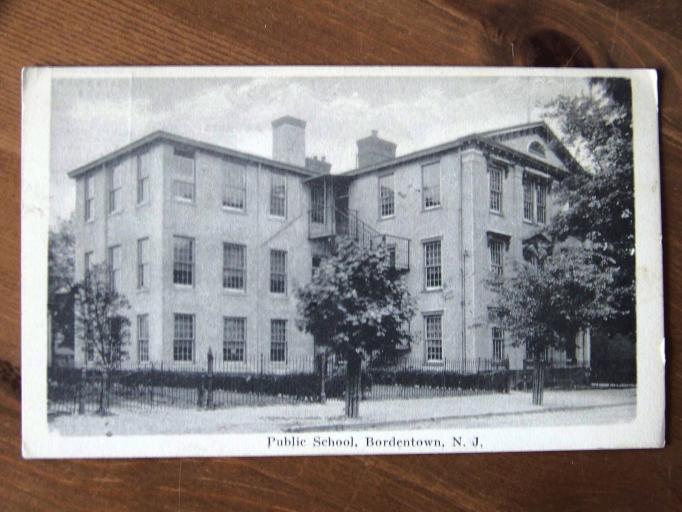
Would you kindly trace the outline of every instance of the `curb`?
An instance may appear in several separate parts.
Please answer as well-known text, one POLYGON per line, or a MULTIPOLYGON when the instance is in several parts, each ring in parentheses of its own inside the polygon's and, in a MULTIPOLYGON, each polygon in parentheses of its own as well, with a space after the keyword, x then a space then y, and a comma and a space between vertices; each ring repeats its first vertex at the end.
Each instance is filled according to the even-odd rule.
POLYGON ((583 406, 574 407, 568 406, 556 407, 544 409, 513 412, 497 412, 469 415, 461 415, 443 416, 405 420, 381 421, 348 424, 346 423, 337 423, 313 426, 292 427, 284 430, 285 432, 296 433, 300 433, 320 431, 338 431, 368 429, 387 426, 397 426, 436 422, 445 420, 470 419, 481 419, 495 417, 506 417, 510 416, 544 414, 555 412, 580 411, 620 407, 632 405, 636 405, 636 402, 629 401, 603 405, 583 406))

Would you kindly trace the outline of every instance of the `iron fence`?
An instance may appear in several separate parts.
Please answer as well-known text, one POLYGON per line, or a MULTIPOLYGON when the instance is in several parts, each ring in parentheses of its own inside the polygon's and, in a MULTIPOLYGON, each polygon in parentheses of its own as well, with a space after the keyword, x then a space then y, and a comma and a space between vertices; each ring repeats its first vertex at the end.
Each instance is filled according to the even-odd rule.
MULTIPOLYGON (((214 360, 210 353, 203 363, 178 363, 123 365, 115 370, 62 368, 54 367, 48 370, 48 413, 53 414, 82 414, 117 410, 148 410, 154 408, 219 408, 323 401, 327 399, 343 399, 346 391, 346 362, 335 355, 309 356, 273 361, 264 356, 242 357, 237 360, 214 360)), ((364 363, 361 378, 362 400, 411 399, 507 392, 511 389, 531 389, 533 368, 528 366, 520 370, 510 370, 508 360, 474 359, 457 359, 434 362, 422 362, 403 358, 397 361, 375 360, 364 363)), ((547 362, 544 371, 546 387, 570 389, 597 385, 628 385, 634 378, 634 368, 614 362, 608 366, 602 365, 595 376, 594 369, 586 365, 547 362)))
POLYGON ((263 356, 235 361, 215 361, 209 356, 204 364, 194 363, 173 363, 132 365, 127 363, 113 370, 105 371, 101 369, 49 368, 48 373, 48 414, 105 412, 112 409, 139 410, 166 407, 183 408, 263 405, 318 400, 321 376, 316 371, 317 366, 315 357, 288 358, 284 361, 267 361, 263 356))
MULTIPOLYGON (((543 361, 544 387, 558 389, 575 389, 593 387, 628 387, 636 384, 636 365, 634 360, 622 360, 617 359, 608 361, 595 361, 588 363, 569 361, 543 361)), ((532 388, 534 361, 526 360, 523 369, 509 370, 510 387, 514 389, 526 390, 532 388)))
POLYGON ((627 387, 635 385, 637 381, 636 360, 628 358, 611 360, 593 360, 591 366, 591 372, 590 376, 592 385, 600 387, 627 387))

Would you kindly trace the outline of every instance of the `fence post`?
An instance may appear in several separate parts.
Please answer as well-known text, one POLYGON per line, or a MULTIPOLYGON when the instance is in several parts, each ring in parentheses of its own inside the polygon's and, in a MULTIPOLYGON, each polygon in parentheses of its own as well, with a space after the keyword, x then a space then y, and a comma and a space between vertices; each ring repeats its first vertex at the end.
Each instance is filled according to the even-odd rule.
POLYGON ((320 403, 326 403, 326 398, 325 385, 327 369, 327 355, 324 351, 320 356, 320 363, 319 367, 320 375, 320 403))
POLYGON ((509 394, 510 390, 511 384, 511 379, 510 364, 508 356, 507 356, 504 362, 505 382, 505 387, 504 392, 509 394))
POLYGON ((152 361, 149 377, 150 389, 150 408, 153 408, 154 404, 154 365, 152 361))
POLYGON ((86 378, 87 380, 86 373, 86 369, 84 366, 81 370, 81 374, 79 386, 79 393, 78 414, 83 415, 85 412, 85 398, 86 378))
POLYGON ((204 399, 205 391, 204 387, 206 375, 202 372, 198 380, 197 397, 197 407, 202 408, 204 407, 204 399))
POLYGON ((261 351, 260 355, 260 359, 259 378, 258 395, 260 396, 262 393, 263 388, 264 384, 263 382, 264 364, 264 355, 261 351))
POLYGON ((207 357, 208 361, 208 376, 207 391, 207 395, 206 408, 212 408, 213 406, 213 356, 210 346, 209 348, 207 357))

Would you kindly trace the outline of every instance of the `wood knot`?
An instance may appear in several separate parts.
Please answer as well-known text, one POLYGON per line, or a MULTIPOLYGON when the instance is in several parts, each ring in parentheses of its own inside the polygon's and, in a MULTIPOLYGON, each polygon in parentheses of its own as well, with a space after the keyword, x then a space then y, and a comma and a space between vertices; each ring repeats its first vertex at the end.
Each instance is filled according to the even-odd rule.
POLYGON ((519 50, 520 64, 528 66, 547 67, 594 67, 593 60, 580 44, 571 37, 556 30, 544 29, 527 34, 521 42, 519 50))
POLYGON ((21 385, 20 372, 19 368, 4 360, 0 360, 0 384, 4 387, 10 390, 11 393, 18 398, 20 398, 20 391, 21 385))

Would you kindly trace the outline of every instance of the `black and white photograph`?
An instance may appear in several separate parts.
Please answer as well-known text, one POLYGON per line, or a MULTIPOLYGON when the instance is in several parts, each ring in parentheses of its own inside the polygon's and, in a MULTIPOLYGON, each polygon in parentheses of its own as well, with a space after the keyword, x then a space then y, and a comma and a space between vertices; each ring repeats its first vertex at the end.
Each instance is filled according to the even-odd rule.
POLYGON ((333 67, 123 68, 29 68, 23 73, 22 174, 22 335, 24 456, 29 457, 94 457, 421 453, 657 447, 664 445, 664 357, 656 73, 648 70, 333 67))

